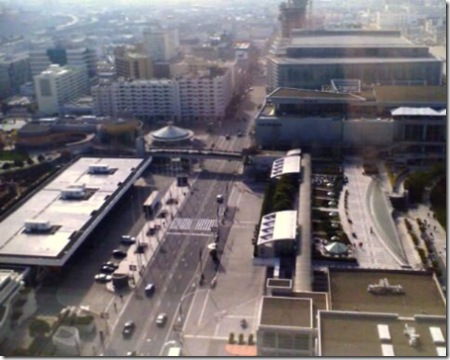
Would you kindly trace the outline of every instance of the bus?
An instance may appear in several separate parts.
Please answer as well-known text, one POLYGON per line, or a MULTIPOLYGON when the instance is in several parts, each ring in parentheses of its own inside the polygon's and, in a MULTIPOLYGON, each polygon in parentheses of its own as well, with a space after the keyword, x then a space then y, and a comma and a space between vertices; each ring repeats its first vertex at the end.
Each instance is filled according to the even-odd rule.
POLYGON ((143 209, 146 216, 146 217, 150 217, 155 213, 156 213, 160 205, 160 192, 155 190, 156 191, 152 191, 152 192, 146 200, 143 205, 143 209))

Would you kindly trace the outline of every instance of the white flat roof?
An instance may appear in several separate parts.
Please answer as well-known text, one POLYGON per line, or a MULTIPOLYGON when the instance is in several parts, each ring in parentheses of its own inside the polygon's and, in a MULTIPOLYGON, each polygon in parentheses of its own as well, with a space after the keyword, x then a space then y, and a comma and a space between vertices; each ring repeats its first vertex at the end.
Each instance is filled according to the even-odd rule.
POLYGON ((275 160, 272 165, 271 178, 279 177, 284 174, 293 173, 300 173, 301 163, 301 156, 285 156, 287 157, 280 158, 275 160))
POLYGON ((104 211, 108 209, 103 206, 117 195, 119 190, 123 189, 125 184, 134 181, 139 176, 143 169, 136 171, 144 159, 120 158, 81 158, 68 168, 34 195, 24 204, 6 218, 0 224, 0 262, 3 263, 62 266, 92 229, 86 228, 83 235, 71 240, 71 236, 85 226, 89 220, 97 218, 104 211), (83 185, 93 194, 88 198, 83 200, 64 200, 60 198, 61 191, 72 185, 83 185), (25 220, 34 220, 49 221, 51 225, 55 227, 53 233, 24 233, 25 220), (89 164, 108 164, 111 169, 116 169, 110 174, 88 174, 89 164), (93 211, 97 211, 93 216, 93 211))
POLYGON ((259 245, 278 240, 293 240, 296 238, 297 220, 297 211, 287 210, 268 214, 263 216, 259 233, 258 238, 257 245, 259 245))
POLYGON ((422 108, 412 107, 401 107, 391 110, 391 115, 394 116, 446 116, 446 109, 445 109, 438 111, 433 109, 429 107, 422 108))

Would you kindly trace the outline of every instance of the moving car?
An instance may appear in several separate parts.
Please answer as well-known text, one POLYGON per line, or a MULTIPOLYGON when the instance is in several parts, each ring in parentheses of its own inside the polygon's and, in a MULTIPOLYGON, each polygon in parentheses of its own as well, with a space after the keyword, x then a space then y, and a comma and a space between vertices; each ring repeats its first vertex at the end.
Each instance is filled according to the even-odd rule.
POLYGON ((237 135, 238 137, 242 137, 243 135, 242 131, 238 131, 237 135))
POLYGON ((161 313, 157 316, 156 321, 157 326, 162 327, 164 326, 167 320, 167 314, 163 313, 161 313))
POLYGON ((155 285, 151 283, 148 283, 145 287, 144 289, 145 295, 149 297, 153 295, 155 291, 155 285))
POLYGON ((101 265, 100 272, 106 274, 110 274, 114 272, 117 268, 115 267, 110 266, 106 265, 103 265, 102 267, 101 265))
POLYGON ((230 140, 231 138, 232 137, 228 134, 226 134, 225 137, 226 140, 230 140))
POLYGON ((96 275, 95 274, 94 279, 95 281, 101 283, 106 283, 112 280, 112 276, 108 274, 101 273, 96 275))
POLYGON ((129 321, 125 323, 123 327, 122 333, 124 337, 129 337, 134 333, 136 326, 134 322, 133 321, 129 321))
POLYGON ((136 238, 129 235, 122 235, 121 238, 120 243, 124 245, 131 245, 135 243, 136 242, 136 238))

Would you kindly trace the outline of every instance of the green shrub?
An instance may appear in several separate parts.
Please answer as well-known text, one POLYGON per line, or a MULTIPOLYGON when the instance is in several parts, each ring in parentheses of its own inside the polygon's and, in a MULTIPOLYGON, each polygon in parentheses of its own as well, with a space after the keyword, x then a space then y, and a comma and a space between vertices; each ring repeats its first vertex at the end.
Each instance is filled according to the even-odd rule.
POLYGON ((231 344, 235 344, 235 335, 232 331, 229 335, 228 343, 231 344))
POLYGON ((249 334, 248 340, 248 344, 251 345, 255 345, 254 339, 254 335, 253 334, 249 334))
POLYGON ((239 335, 239 345, 243 345, 245 344, 244 337, 244 336, 241 332, 239 335))

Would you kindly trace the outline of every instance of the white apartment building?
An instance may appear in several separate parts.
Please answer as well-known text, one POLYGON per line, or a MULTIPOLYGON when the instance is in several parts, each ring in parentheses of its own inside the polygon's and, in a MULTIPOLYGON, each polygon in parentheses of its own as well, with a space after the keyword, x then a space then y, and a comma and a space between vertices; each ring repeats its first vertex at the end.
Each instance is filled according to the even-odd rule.
POLYGON ((149 119, 157 117, 169 118, 176 121, 180 116, 180 108, 178 84, 173 80, 129 80, 121 78, 117 81, 100 83, 92 88, 92 94, 94 105, 94 113, 97 115, 106 115, 119 116, 122 114, 132 114, 137 117, 144 119, 149 119))
POLYGON ((68 102, 72 101, 83 95, 87 94, 89 90, 87 73, 85 67, 72 67, 66 66, 62 67, 56 64, 51 64, 47 69, 38 75, 34 76, 34 81, 37 100, 40 113, 47 115, 59 113, 63 105, 68 102))
POLYGON ((168 61, 176 56, 178 52, 179 46, 179 41, 178 30, 176 29, 165 30, 157 28, 150 28, 144 31, 144 35, 143 48, 146 54, 150 56, 154 62, 164 62, 168 61))
POLYGON ((94 103, 94 114, 103 116, 108 115, 117 116, 123 113, 132 114, 144 120, 151 120, 158 117, 173 121, 192 120, 221 120, 225 115, 226 109, 231 99, 233 90, 232 85, 232 72, 230 68, 220 68, 216 67, 210 69, 180 76, 172 80, 138 80, 132 81, 121 79, 117 81, 100 84, 92 88, 92 95, 94 103))
POLYGON ((225 115, 226 109, 233 95, 232 69, 228 67, 215 67, 209 69, 185 75, 178 80, 180 91, 180 96, 181 114, 182 118, 188 118, 193 119, 197 118, 204 119, 212 118, 217 119, 222 119, 225 115))

